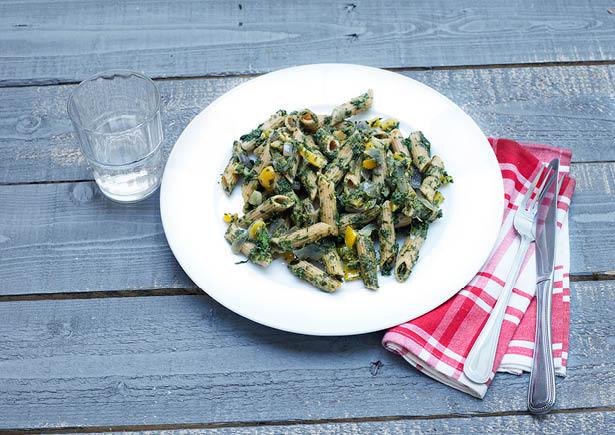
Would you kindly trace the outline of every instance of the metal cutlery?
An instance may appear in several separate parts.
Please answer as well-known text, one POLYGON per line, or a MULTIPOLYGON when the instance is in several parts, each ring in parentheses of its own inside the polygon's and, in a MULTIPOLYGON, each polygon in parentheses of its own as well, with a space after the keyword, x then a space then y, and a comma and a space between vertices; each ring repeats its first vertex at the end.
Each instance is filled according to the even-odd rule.
POLYGON ((532 182, 521 202, 513 221, 514 228, 520 237, 520 244, 504 287, 484 327, 467 357, 464 366, 464 373, 472 381, 478 383, 486 383, 491 376, 501 328, 505 312, 514 286, 517 280, 523 260, 531 242, 535 240, 535 223, 538 207, 543 200, 545 194, 556 180, 552 161, 546 168, 542 168, 532 182), (533 195, 538 185, 538 192, 533 195))
MULTIPOLYGON (((536 331, 532 370, 530 376, 528 395, 528 409, 535 414, 543 414, 549 412, 555 403, 555 382, 551 335, 551 312, 554 260, 555 260, 557 213, 557 194, 559 185, 556 181, 550 186, 545 199, 539 207, 536 229, 536 252, 537 284, 536 295, 537 308, 536 331)), ((555 158, 550 165, 557 181, 558 180, 559 160, 555 158)))

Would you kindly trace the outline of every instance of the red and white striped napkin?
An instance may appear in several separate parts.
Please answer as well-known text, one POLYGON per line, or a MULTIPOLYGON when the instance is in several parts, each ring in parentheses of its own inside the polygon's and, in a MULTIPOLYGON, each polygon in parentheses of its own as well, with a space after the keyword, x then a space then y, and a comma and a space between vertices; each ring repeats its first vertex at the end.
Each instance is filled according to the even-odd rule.
POLYGON ((558 198, 558 226, 552 310, 552 341, 556 375, 565 376, 568 353, 570 314, 569 270, 570 266, 568 211, 576 182, 568 176, 571 154, 571 150, 536 144, 521 144, 511 140, 489 138, 490 142, 499 162, 504 182, 504 215, 499 237, 488 260, 471 282, 443 305, 418 318, 389 330, 382 339, 385 348, 400 355, 417 369, 443 383, 482 399, 496 371, 519 374, 531 370, 536 318, 536 304, 534 296, 536 288, 535 248, 533 243, 527 254, 507 308, 499 340, 492 376, 486 384, 475 384, 463 374, 464 361, 481 330, 504 285, 519 245, 519 239, 513 227, 514 213, 542 164, 556 157, 560 157, 561 186, 558 198))

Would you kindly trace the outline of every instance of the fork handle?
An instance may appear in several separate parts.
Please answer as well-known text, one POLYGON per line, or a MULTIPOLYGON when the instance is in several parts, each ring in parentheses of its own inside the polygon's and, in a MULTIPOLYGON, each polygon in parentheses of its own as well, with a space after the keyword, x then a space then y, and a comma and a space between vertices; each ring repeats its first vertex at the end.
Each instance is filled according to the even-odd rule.
POLYGON ((482 384, 488 381, 493 371, 493 367, 502 324, 505 312, 514 286, 516 282, 524 259, 530 243, 530 239, 526 237, 522 237, 515 259, 507 277, 505 285, 499 296, 495 305, 489 316, 487 321, 466 359, 464 365, 464 374, 473 382, 482 384))
POLYGON ((534 349, 532 370, 530 376, 528 395, 528 410, 534 414, 544 414, 550 411, 554 405, 556 397, 553 354, 552 355, 551 328, 552 280, 548 280, 538 283, 536 293, 537 311, 535 345, 534 349))

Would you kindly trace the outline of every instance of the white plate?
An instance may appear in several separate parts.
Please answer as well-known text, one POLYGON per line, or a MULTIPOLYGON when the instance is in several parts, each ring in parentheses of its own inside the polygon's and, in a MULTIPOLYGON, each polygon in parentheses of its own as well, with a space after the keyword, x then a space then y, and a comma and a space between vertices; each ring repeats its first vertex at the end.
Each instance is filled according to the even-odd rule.
POLYGON ((474 121, 452 102, 434 90, 416 81, 398 74, 370 67, 342 64, 316 64, 284 69, 255 78, 233 89, 216 100, 191 121, 178 139, 167 163, 161 187, 161 216, 168 242, 179 263, 194 282, 224 306, 249 319, 281 330, 314 335, 349 335, 381 330, 420 316, 443 303, 469 282, 485 261, 497 237, 503 210, 503 186, 498 164, 486 138, 474 121), (407 282, 400 284, 390 277, 380 277, 381 288, 375 292, 364 288, 361 282, 346 283, 334 294, 324 293, 295 278, 278 259, 266 270, 250 264, 235 265, 243 258, 233 255, 223 236, 226 226, 222 219, 223 212, 240 212, 241 196, 238 188, 231 199, 226 198, 218 181, 230 155, 233 140, 249 131, 278 109, 295 110, 307 107, 318 113, 329 113, 334 106, 364 92, 368 88, 374 89, 374 106, 364 117, 378 115, 400 119, 403 134, 419 128, 432 143, 432 151, 442 157, 449 173, 454 177, 454 184, 444 188, 443 218, 431 225, 420 259, 407 282))

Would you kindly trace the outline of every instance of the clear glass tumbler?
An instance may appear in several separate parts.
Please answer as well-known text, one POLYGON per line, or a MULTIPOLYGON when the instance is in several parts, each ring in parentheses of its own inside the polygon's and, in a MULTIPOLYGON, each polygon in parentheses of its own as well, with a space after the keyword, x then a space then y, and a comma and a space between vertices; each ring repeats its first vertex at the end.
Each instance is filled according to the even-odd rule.
POLYGON ((129 70, 112 70, 100 73, 82 82, 73 92, 68 101, 68 112, 81 143, 81 149, 88 161, 98 185, 105 196, 117 202, 128 203, 139 201, 153 193, 159 186, 164 163, 162 157, 162 147, 163 135, 161 119, 161 105, 159 92, 153 81, 144 75, 129 70))

